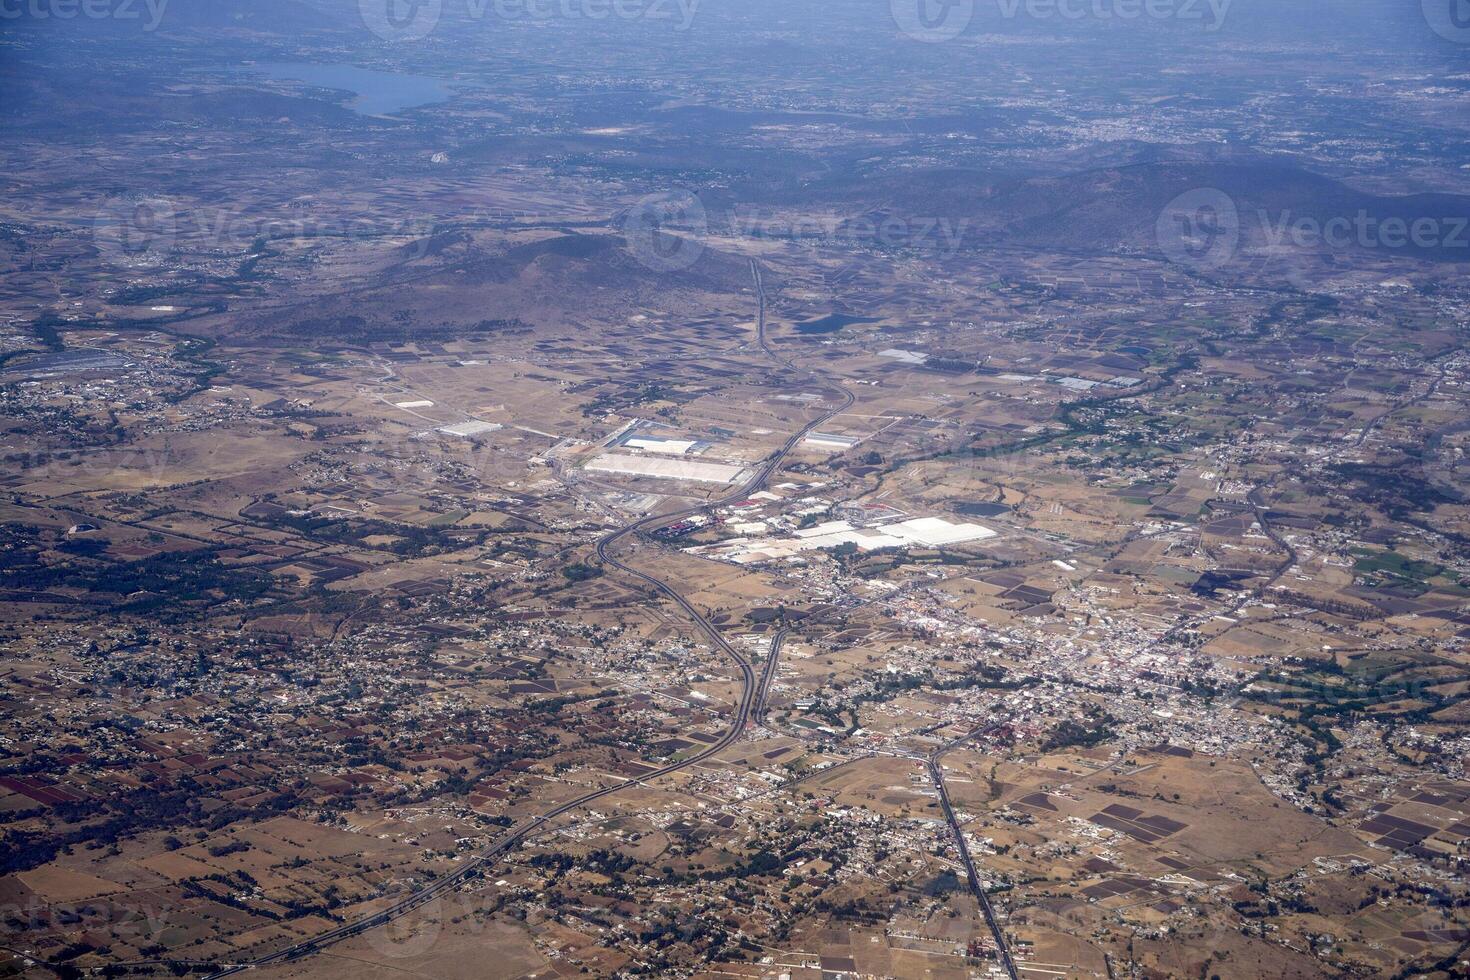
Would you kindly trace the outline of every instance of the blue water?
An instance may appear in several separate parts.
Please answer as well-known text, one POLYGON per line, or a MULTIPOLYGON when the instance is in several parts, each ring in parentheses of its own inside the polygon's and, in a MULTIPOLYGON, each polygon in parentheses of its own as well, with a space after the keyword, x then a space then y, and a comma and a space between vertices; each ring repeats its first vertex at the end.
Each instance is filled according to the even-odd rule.
POLYGON ((350 92, 355 96, 349 107, 361 114, 370 116, 387 115, 404 110, 447 101, 453 94, 443 80, 427 76, 373 70, 345 64, 273 63, 258 63, 247 69, 280 81, 298 81, 319 87, 350 92))

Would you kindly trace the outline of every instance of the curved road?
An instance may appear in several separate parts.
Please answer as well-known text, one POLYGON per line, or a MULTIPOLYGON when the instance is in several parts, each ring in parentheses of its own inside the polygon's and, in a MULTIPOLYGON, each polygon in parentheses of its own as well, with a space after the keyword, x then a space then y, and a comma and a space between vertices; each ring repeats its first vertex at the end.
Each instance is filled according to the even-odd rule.
POLYGON ((753 711, 754 721, 763 724, 766 712, 766 704, 772 682, 778 665, 780 652, 787 635, 791 632, 791 627, 783 627, 773 636, 758 688, 753 711))
MULTIPOLYGON (((845 411, 855 402, 855 395, 839 385, 832 390, 841 392, 841 403, 801 428, 761 465, 754 476, 734 492, 718 500, 676 512, 647 517, 606 534, 595 546, 599 560, 641 581, 679 606, 716 648, 735 664, 742 680, 742 690, 731 728, 715 743, 684 760, 661 768, 641 778, 600 789, 559 805, 510 831, 462 868, 430 884, 401 901, 365 917, 305 941, 244 963, 231 965, 203 979, 216 980, 254 968, 293 961, 404 916, 478 876, 481 871, 517 845, 539 834, 552 820, 635 785, 684 770, 724 751, 743 737, 756 705, 762 703, 784 631, 777 637, 764 677, 758 686, 752 665, 685 597, 668 584, 614 556, 611 550, 626 538, 678 522, 703 511, 743 500, 766 486, 787 457, 809 432, 845 411)), ((765 296, 758 266, 751 262, 759 299, 760 347, 785 368, 793 366, 771 352, 765 341, 765 296)))

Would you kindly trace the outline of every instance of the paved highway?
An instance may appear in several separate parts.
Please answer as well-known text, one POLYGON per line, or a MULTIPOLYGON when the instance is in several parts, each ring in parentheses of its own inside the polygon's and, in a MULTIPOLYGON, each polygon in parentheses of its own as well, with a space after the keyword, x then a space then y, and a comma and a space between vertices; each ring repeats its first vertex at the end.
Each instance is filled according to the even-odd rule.
POLYGON ((780 652, 786 637, 791 631, 790 627, 784 627, 773 636, 765 665, 760 680, 753 710, 753 718, 758 723, 763 723, 766 711, 766 704, 772 682, 778 665, 780 652))
MULTIPOLYGON (((540 833, 559 817, 638 784, 687 769, 724 751, 743 737, 758 703, 762 703, 783 632, 777 637, 763 682, 758 685, 752 665, 682 594, 663 581, 616 557, 615 546, 643 532, 653 531, 706 510, 743 500, 766 486, 790 453, 811 431, 850 408, 855 399, 852 393, 839 387, 841 402, 796 432, 761 465, 753 477, 734 492, 713 503, 695 506, 678 512, 647 517, 606 534, 597 544, 596 551, 600 561, 637 579, 678 605, 719 652, 733 662, 742 680, 742 692, 730 727, 720 740, 683 761, 665 766, 639 780, 605 787, 559 805, 511 830, 456 872, 439 879, 401 901, 372 914, 308 940, 241 964, 234 964, 207 976, 205 980, 227 977, 257 967, 284 963, 310 955, 338 942, 386 924, 420 908, 475 877, 514 847, 540 833)), ((783 367, 792 365, 771 353, 764 340, 765 296, 758 266, 751 262, 758 294, 761 347, 783 367)))
POLYGON ((934 750, 926 761, 939 796, 943 811, 955 837, 960 855, 965 868, 970 889, 978 901, 997 948, 1000 961, 1010 980, 1018 980, 1018 973, 1009 949, 1005 935, 978 874, 963 831, 951 803, 944 780, 940 761, 944 755, 964 742, 982 733, 976 732, 934 750))

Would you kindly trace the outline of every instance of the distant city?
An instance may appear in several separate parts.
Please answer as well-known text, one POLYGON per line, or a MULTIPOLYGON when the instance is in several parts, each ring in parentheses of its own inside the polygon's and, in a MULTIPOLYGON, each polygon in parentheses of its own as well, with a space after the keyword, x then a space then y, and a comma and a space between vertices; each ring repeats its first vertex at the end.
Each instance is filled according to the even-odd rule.
POLYGON ((1470 11, 1459 0, 153 0, 0 0, 0 483, 0 976, 503 980, 584 976, 772 980, 1210 980, 1470 977, 1470 11))

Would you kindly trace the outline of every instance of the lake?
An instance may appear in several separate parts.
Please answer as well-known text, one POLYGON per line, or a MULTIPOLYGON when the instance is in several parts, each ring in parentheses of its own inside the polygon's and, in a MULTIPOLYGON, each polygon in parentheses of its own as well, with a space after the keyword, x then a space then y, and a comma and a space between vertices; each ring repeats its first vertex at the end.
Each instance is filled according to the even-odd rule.
POLYGON ((53 376, 59 374, 118 370, 132 367, 131 362, 111 352, 94 348, 79 348, 67 350, 27 355, 6 366, 6 370, 33 376, 53 376))
POLYGON ((798 333, 803 335, 822 334, 836 332, 849 325, 879 322, 878 318, 871 318, 855 316, 839 313, 834 313, 818 319, 797 322, 795 326, 798 333))
POLYGON ((257 63, 245 69, 278 81, 299 81, 313 86, 349 92, 355 96, 348 106, 360 114, 370 116, 388 115, 404 110, 447 101, 453 94, 445 81, 434 77, 367 69, 344 64, 278 63, 257 63))

